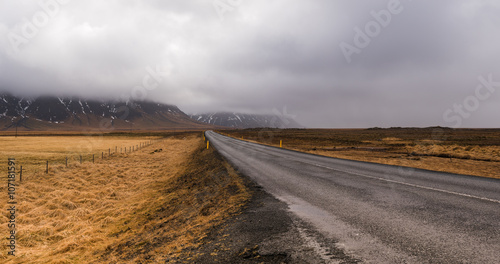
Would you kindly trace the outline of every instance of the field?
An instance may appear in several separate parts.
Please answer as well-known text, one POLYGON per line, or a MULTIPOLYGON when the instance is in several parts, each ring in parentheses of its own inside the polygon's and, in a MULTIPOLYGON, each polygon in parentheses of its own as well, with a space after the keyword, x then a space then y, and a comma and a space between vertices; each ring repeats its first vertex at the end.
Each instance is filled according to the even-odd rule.
MULTIPOLYGON (((182 251, 197 248, 210 229, 220 224, 229 216, 237 214, 250 195, 238 176, 212 149, 207 150, 200 133, 163 133, 166 138, 148 137, 137 135, 119 135, 96 137, 67 136, 23 137, 0 137, 1 154, 7 168, 7 156, 14 157, 28 169, 16 191, 17 208, 16 229, 16 257, 8 256, 6 246, 0 253, 0 263, 157 263, 175 259, 182 251), (51 164, 48 175, 42 168, 30 169, 47 159, 51 164), (125 153, 122 148, 136 146, 144 143, 143 148, 125 153), (69 167, 65 165, 65 156, 71 157, 69 167), (92 162, 90 154, 100 155, 92 162), (81 165, 79 159, 80 153, 85 157, 81 165)), ((7 210, 2 210, 0 221, 0 235, 6 243, 9 234, 7 210)), ((7 187, 3 176, 4 181, 0 187, 0 203, 3 209, 7 207, 7 187)))
POLYGON ((80 162, 80 156, 82 156, 82 163, 96 161, 114 154, 128 152, 139 147, 159 138, 157 137, 141 137, 119 136, 92 135, 90 136, 23 136, 19 137, 9 136, 0 137, 0 160, 6 161, 8 157, 16 158, 18 166, 23 166, 24 176, 29 177, 45 171, 47 160, 49 163, 49 169, 61 165, 66 166, 66 158, 68 158, 68 165, 71 166, 80 162))
POLYGON ((366 129, 273 129, 226 130, 221 132, 233 137, 275 146, 279 146, 281 140, 284 148, 332 157, 371 162, 439 171, 494 178, 500 178, 500 129, 453 129, 436 127, 434 128, 402 128, 382 129, 378 128, 366 129))

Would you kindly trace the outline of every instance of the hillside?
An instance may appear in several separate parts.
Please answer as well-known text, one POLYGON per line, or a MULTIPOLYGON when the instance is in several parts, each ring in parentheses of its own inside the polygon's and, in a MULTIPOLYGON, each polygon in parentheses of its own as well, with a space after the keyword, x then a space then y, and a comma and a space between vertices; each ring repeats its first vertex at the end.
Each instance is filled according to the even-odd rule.
POLYGON ((86 100, 79 98, 42 97, 36 98, 21 98, 3 93, 0 97, 0 131, 17 129, 21 131, 48 130, 65 130, 98 129, 103 131, 110 130, 176 129, 198 129, 211 128, 205 124, 194 121, 176 106, 144 101, 140 102, 130 102, 86 100))
POLYGON ((303 128, 303 126, 299 124, 293 119, 282 116, 272 115, 260 115, 246 114, 236 113, 221 112, 217 113, 198 114, 190 115, 192 119, 201 122, 217 126, 221 126, 235 128, 256 128, 260 127, 281 128, 303 128))

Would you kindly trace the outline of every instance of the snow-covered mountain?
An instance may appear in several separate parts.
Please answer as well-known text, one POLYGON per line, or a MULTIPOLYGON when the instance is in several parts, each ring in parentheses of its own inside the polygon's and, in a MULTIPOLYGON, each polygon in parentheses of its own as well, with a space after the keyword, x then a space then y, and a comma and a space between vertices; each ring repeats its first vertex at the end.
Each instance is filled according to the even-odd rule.
POLYGON ((196 122, 175 106, 149 102, 128 102, 88 100, 76 98, 42 97, 29 99, 16 97, 8 94, 0 94, 0 130, 8 130, 18 128, 22 130, 30 130, 79 129, 83 127, 91 128, 110 129, 160 129, 183 128, 201 128, 205 127, 202 123, 196 122))
POLYGON ((299 124, 293 119, 288 117, 276 115, 263 115, 245 114, 239 113, 217 112, 219 113, 197 114, 190 115, 191 118, 197 121, 212 125, 236 128, 257 128, 261 127, 282 128, 303 128, 303 126, 299 124))

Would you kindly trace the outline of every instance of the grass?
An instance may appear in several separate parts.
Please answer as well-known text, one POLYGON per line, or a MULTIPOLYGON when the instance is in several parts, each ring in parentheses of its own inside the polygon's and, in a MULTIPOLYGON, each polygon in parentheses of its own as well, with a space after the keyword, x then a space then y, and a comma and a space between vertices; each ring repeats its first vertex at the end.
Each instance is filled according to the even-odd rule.
POLYGON ((129 151, 139 145, 160 138, 158 137, 148 137, 144 136, 140 137, 120 136, 107 136, 96 134, 87 136, 26 136, 20 137, 6 136, 0 137, 0 160, 6 160, 10 157, 16 158, 17 164, 23 166, 24 176, 29 177, 46 170, 46 161, 49 161, 49 167, 66 164, 66 158, 67 156, 69 165, 80 163, 80 154, 82 157, 82 162, 90 162, 101 159, 103 152, 106 158, 110 153, 125 152, 125 148, 129 151))
MULTIPOLYGON (((8 256, 6 250, 0 252, 0 263, 157 263, 180 256, 183 250, 197 247, 212 228, 220 224, 229 216, 237 214, 250 196, 237 174, 211 149, 207 151, 199 133, 177 135, 132 153, 120 154, 96 163, 75 164, 70 168, 60 165, 53 167, 49 174, 39 173, 22 182, 17 191, 18 208, 18 253, 16 257, 8 256)), ((0 235, 5 238, 8 234, 5 211, 0 219, 0 235)), ((40 145, 40 149, 64 149, 69 139, 59 140, 60 147, 45 143, 45 148, 40 145)), ((7 192, 4 183, 0 188, 0 204, 6 204, 7 192)), ((115 139, 109 138, 115 144, 118 139, 131 144, 128 138, 115 139)))
POLYGON ((402 166, 438 171, 494 178, 500 178, 500 129, 452 129, 435 127, 435 128, 351 129, 254 129, 221 131, 233 137, 275 146, 279 146, 281 139, 285 148, 321 155, 339 158, 402 166))

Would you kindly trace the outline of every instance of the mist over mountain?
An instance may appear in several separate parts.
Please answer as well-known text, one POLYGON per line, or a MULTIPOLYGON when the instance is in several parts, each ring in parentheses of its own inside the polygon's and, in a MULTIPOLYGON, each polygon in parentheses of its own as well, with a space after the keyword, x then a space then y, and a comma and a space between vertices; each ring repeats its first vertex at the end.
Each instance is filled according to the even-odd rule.
POLYGON ((0 130, 10 130, 14 129, 25 130, 66 130, 89 129, 98 129, 102 131, 129 129, 133 130, 156 129, 189 129, 210 128, 208 126, 193 120, 176 106, 145 101, 137 102, 129 101, 125 102, 76 98, 67 98, 48 96, 33 98, 27 98, 19 97, 8 94, 0 94, 0 130))
POLYGON ((284 128, 301 128, 305 127, 298 123, 292 118, 283 116, 275 115, 261 115, 238 113, 220 112, 215 113, 197 114, 189 115, 193 119, 211 125, 228 127, 235 128, 256 128, 261 127, 284 128))

